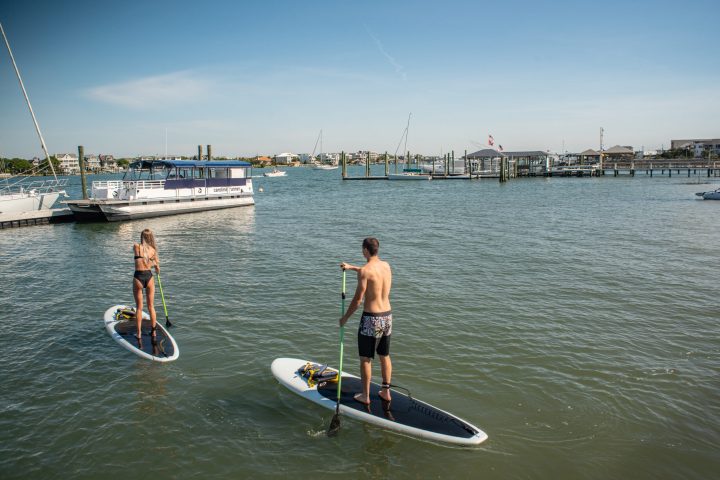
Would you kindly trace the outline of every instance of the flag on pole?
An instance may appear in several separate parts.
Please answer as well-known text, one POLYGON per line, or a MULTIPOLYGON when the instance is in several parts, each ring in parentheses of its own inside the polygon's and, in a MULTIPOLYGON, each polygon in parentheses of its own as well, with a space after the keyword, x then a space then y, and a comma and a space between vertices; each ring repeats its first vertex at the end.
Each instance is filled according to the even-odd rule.
POLYGON ((499 145, 499 151, 502 152, 503 150, 503 149, 502 145, 499 145))
POLYGON ((488 138, 488 144, 489 146, 493 146, 494 144, 494 140, 492 135, 489 135, 488 138))

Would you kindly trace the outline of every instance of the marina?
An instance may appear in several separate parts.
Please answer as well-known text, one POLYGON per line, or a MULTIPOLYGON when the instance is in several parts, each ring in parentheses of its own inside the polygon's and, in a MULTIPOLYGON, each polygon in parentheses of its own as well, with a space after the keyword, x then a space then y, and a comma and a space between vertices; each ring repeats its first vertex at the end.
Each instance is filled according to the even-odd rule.
MULTIPOLYGON (((689 181, 685 175, 520 179, 507 182, 348 182, 300 167, 284 180, 257 179, 255 206, 119 222, 58 224, 0 231, 4 274, 13 276, 0 300, 8 335, 0 336, 0 360, 4 364, 2 403, 8 406, 0 420, 1 467, 5 478, 59 477, 68 472, 101 472, 117 459, 117 444, 153 444, 123 458, 124 468, 159 476, 173 470, 178 478, 244 478, 282 475, 286 472, 328 473, 306 459, 338 453, 332 472, 349 475, 372 463, 373 471, 360 477, 463 477, 467 472, 494 471, 498 478, 520 478, 531 472, 539 478, 625 478, 644 472, 645 478, 665 478, 668 472, 681 472, 685 478, 711 478, 717 470, 720 417, 714 409, 720 332, 716 321, 715 248, 716 226, 706 221, 716 215, 717 203, 697 199, 696 192, 720 187, 715 177, 689 181), (451 448, 405 437, 348 419, 335 440, 324 436, 333 412, 299 398, 273 380, 269 364, 283 354, 337 365, 339 261, 361 262, 359 243, 366 233, 380 232, 381 254, 393 267, 394 381, 412 390, 413 395, 482 428, 490 438, 475 449, 451 448), (107 335, 101 317, 110 304, 131 304, 132 244, 146 226, 155 232, 162 261, 162 282, 181 357, 165 365, 131 355, 107 335), (92 292, 75 302, 79 288, 92 292)), ((357 376, 356 348, 347 344, 344 369, 357 376)), ((66 190, 71 198, 80 197, 80 178, 72 177, 66 190)), ((349 167, 350 176, 362 176, 365 167, 349 167)))
POLYGON ((720 3, 692 1, 671 7, 647 1, 565 5, 530 2, 231 2, 128 2, 17 2, 0 12, 0 32, 6 48, 0 54, 0 272, 1 278, 0 480, 155 478, 159 479, 558 480, 706 480, 720 472, 720 330, 716 240, 720 234, 720 133, 717 129, 720 3))

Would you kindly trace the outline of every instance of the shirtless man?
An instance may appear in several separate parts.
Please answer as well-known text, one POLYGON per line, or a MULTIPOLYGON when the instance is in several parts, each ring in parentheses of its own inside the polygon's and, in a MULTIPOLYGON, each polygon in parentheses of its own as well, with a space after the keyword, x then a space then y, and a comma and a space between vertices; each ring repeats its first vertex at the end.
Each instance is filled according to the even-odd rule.
POLYGON ((370 237, 363 240, 362 249, 363 255, 367 261, 366 265, 359 267, 342 262, 340 266, 344 270, 352 270, 358 272, 358 282, 354 296, 345 313, 339 320, 340 326, 344 326, 348 320, 357 309, 362 301, 364 306, 358 333, 358 343, 361 377, 363 391, 354 395, 355 400, 366 405, 371 404, 369 395, 372 370, 372 362, 375 352, 379 355, 383 382, 379 397, 386 402, 391 400, 390 388, 392 368, 389 352, 390 340, 392 329, 392 316, 389 298, 392 279, 392 272, 389 264, 378 257, 379 242, 376 238, 370 237))

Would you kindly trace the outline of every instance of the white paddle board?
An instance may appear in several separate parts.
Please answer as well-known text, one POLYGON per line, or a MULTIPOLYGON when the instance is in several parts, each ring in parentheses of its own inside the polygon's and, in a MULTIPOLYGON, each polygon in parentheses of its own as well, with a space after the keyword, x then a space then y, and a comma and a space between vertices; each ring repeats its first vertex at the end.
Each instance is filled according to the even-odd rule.
POLYGON ((174 339, 160 322, 156 321, 156 335, 154 339, 150 334, 151 322, 148 312, 143 311, 141 342, 136 338, 137 330, 136 320, 134 315, 135 307, 123 305, 116 305, 107 309, 104 315, 104 322, 108 334, 123 347, 141 357, 150 360, 160 362, 169 362, 175 360, 179 357, 179 349, 174 339))
MULTIPOLYGON (((368 423, 406 435, 440 442, 466 446, 478 445, 488 438, 486 433, 469 423, 449 413, 393 389, 391 393, 392 398, 390 402, 382 400, 378 395, 381 385, 371 384, 370 405, 366 406, 353 399, 354 394, 362 391, 360 380, 357 376, 342 372, 340 411, 341 417, 350 418, 368 423)), ((271 369, 274 376, 281 384, 302 397, 330 410, 335 410, 337 399, 337 383, 330 381, 322 381, 316 384, 298 373, 309 361, 292 358, 277 358, 272 362, 271 369)))

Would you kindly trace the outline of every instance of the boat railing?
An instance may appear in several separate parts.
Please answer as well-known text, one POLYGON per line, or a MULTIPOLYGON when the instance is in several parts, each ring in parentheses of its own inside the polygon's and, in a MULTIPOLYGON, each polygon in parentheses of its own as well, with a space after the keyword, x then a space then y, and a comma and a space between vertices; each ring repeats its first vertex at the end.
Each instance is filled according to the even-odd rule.
POLYGON ((110 181, 94 181, 92 185, 93 189, 112 190, 123 188, 150 189, 160 189, 164 188, 165 180, 141 180, 137 181, 119 180, 112 180, 110 181))
POLYGON ((61 178, 56 180, 40 180, 25 182, 27 181, 21 181, 14 184, 2 186, 0 189, 0 195, 15 194, 23 194, 28 193, 38 195, 61 191, 67 186, 68 180, 67 178, 61 178))

